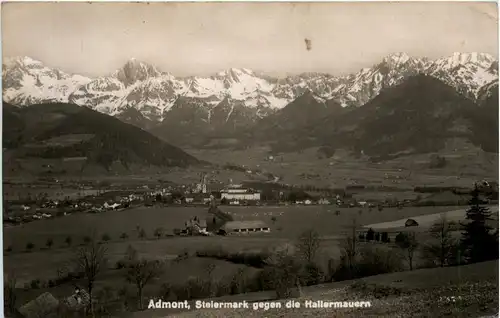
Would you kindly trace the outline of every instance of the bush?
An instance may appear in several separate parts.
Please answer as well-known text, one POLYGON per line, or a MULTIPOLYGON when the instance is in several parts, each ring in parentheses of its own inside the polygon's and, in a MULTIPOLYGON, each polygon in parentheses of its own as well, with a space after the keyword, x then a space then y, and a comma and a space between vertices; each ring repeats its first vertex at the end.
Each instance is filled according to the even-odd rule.
POLYGON ((89 244, 91 242, 91 238, 88 236, 84 236, 83 241, 84 244, 89 244))
POLYGON ((73 237, 70 236, 66 237, 65 242, 68 246, 70 246, 72 242, 72 238, 73 237))
POLYGON ((154 232, 154 236, 158 238, 156 239, 160 239, 163 235, 164 233, 164 229, 160 227, 161 228, 156 228, 154 232))
POLYGON ((126 267, 127 265, 125 261, 126 260, 118 260, 116 263, 115 268, 118 269, 122 269, 126 267))
POLYGON ((33 243, 29 242, 26 244, 26 250, 31 251, 35 246, 33 243))
POLYGON ((360 233, 358 237, 358 238, 360 241, 364 241, 365 240, 365 236, 364 233, 360 233))
POLYGON ((209 249, 199 250, 194 254, 198 257, 204 257, 213 258, 230 262, 237 264, 244 264, 252 267, 261 268, 266 265, 266 260, 269 256, 269 253, 265 252, 247 252, 243 251, 234 253, 231 253, 220 248, 207 248, 209 249))
POLYGON ((33 289, 39 289, 41 287, 41 283, 40 279, 34 279, 32 280, 31 280, 30 284, 30 288, 33 289))
POLYGON ((406 239, 406 235, 402 232, 400 232, 395 238, 395 243, 398 244, 402 244, 406 239))
POLYGON ((11 245, 9 245, 6 249, 5 251, 7 252, 11 252, 13 249, 11 245))
POLYGON ((53 240, 50 238, 48 238, 46 242, 46 246, 50 249, 53 244, 53 240))
POLYGON ((127 239, 128 238, 128 234, 125 232, 123 232, 120 236, 121 239, 127 239))
POLYGON ((304 272, 302 274, 301 281, 307 286, 316 285, 324 282, 325 278, 325 274, 321 268, 318 265, 314 263, 307 263, 304 268, 304 272))
POLYGON ((353 267, 352 270, 348 267, 347 261, 345 257, 341 258, 340 263, 336 268, 334 274, 332 275, 334 280, 339 281, 364 277, 394 272, 402 270, 403 266, 402 258, 390 248, 384 247, 380 247, 366 246, 365 248, 361 249, 353 267))
POLYGON ((110 236, 106 233, 102 235, 102 240, 103 242, 107 242, 111 240, 110 236))

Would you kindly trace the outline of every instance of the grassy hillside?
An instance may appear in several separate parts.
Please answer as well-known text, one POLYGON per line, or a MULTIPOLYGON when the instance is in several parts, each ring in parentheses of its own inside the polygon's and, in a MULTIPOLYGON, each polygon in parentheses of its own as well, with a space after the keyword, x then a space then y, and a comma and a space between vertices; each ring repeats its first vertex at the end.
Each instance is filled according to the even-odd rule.
MULTIPOLYGON (((302 288, 303 297, 292 299, 302 304, 302 308, 296 309, 287 309, 283 307, 287 300, 282 301, 283 309, 260 310, 244 309, 193 310, 181 312, 165 309, 148 310, 125 316, 135 318, 175 316, 180 317, 295 317, 405 317, 480 317, 498 313, 498 260, 464 266, 441 268, 426 269, 373 276, 362 279, 302 288), (303 304, 305 300, 342 301, 371 301, 371 308, 353 309, 322 309, 304 308, 303 304)), ((230 302, 246 300, 250 302, 260 302, 273 300, 273 292, 259 292, 218 298, 213 300, 230 302)))
POLYGON ((268 135, 281 150, 294 150, 315 146, 327 146, 334 149, 346 149, 359 155, 364 154, 371 157, 387 159, 404 154, 437 152, 445 147, 447 141, 453 138, 460 138, 470 142, 486 151, 496 151, 495 138, 490 137, 497 134, 498 126, 497 118, 498 94, 493 94, 487 103, 480 106, 458 93, 453 88, 430 76, 417 75, 396 86, 385 89, 374 99, 362 106, 340 114, 336 113, 312 122, 302 128, 291 130, 282 135, 268 135))
POLYGON ((14 111, 4 108, 4 113, 10 117, 17 116, 18 122, 3 133, 9 143, 5 145, 14 151, 16 158, 47 158, 86 157, 87 163, 101 165, 108 169, 114 161, 119 161, 125 166, 134 163, 159 166, 185 166, 198 163, 197 159, 178 148, 164 142, 145 131, 132 125, 126 124, 116 118, 99 113, 88 108, 69 104, 42 104, 18 109, 14 111))

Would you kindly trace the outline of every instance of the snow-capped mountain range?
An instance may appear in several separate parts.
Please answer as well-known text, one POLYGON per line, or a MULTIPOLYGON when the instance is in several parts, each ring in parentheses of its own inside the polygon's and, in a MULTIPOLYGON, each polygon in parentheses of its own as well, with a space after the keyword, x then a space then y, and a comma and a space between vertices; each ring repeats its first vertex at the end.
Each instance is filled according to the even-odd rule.
POLYGON ((139 111, 145 118, 155 121, 164 120, 177 101, 187 98, 209 113, 221 103, 232 112, 234 107, 245 108, 245 112, 254 112, 257 119, 284 107, 305 92, 310 91, 323 101, 332 100, 344 106, 361 106, 379 94, 382 89, 399 84, 410 76, 422 73, 438 78, 474 101, 480 97, 481 88, 498 80, 498 62, 493 56, 483 53, 455 53, 451 56, 433 60, 412 57, 404 53, 396 53, 383 58, 380 63, 346 76, 336 76, 320 73, 307 73, 279 79, 256 73, 250 70, 233 68, 207 77, 176 77, 149 64, 133 59, 129 60, 123 67, 108 76, 93 78, 71 74, 46 66, 41 62, 28 57, 7 58, 3 62, 3 100, 15 105, 22 106, 40 103, 67 102, 89 107, 103 113, 117 116, 132 108, 139 111))

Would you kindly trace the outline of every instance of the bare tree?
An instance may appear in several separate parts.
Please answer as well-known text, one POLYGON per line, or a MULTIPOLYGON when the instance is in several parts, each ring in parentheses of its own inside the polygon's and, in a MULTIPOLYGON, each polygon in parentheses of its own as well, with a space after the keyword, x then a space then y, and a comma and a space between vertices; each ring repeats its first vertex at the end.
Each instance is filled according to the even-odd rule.
POLYGON ((143 290, 146 285, 161 274, 161 263, 156 260, 152 260, 140 259, 130 264, 128 270, 126 274, 126 278, 129 283, 134 283, 137 289, 138 305, 141 311, 143 307, 143 290))
POLYGON ((416 236, 414 232, 411 232, 404 235, 404 239, 403 239, 397 243, 399 247, 403 250, 404 250, 405 256, 408 262, 411 271, 412 269, 413 271, 413 262, 415 253, 418 247, 418 243, 416 239, 416 236))
POLYGON ((16 310, 17 295, 15 287, 16 287, 17 279, 15 275, 13 274, 8 274, 4 273, 4 306, 7 312, 7 313, 14 314, 15 308, 16 310))
POLYGON ((320 242, 319 234, 313 229, 309 229, 302 233, 299 237, 297 242, 297 246, 299 251, 304 259, 308 263, 313 263, 314 259, 319 248, 320 242))
POLYGON ((350 272, 352 273, 354 269, 358 252, 357 249, 358 248, 357 244, 358 238, 356 234, 357 224, 356 218, 354 218, 351 225, 349 227, 349 231, 346 237, 342 246, 345 259, 350 272))
POLYGON ((77 249, 75 257, 75 266, 78 271, 83 274, 84 279, 86 283, 87 290, 89 294, 90 300, 90 310, 93 315, 92 294, 95 281, 97 277, 103 270, 106 264, 106 258, 107 250, 104 244, 100 244, 95 238, 91 238, 88 244, 82 247, 77 249))
POLYGON ((426 254, 434 261, 437 259, 440 266, 443 267, 447 264, 450 257, 454 248, 457 244, 456 240, 452 238, 452 232, 455 227, 455 223, 447 220, 446 215, 442 214, 439 220, 435 222, 429 231, 430 235, 433 237, 433 241, 426 245, 425 248, 426 254))

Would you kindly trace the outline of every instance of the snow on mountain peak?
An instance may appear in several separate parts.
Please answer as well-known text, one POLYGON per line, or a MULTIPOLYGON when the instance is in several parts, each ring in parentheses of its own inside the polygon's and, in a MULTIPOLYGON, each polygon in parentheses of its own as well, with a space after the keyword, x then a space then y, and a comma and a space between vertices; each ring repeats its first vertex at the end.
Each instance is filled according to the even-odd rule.
POLYGON ((407 53, 401 52, 397 52, 399 53, 394 53, 387 56, 383 59, 383 62, 388 63, 394 64, 398 65, 406 63, 409 59, 410 61, 410 57, 407 53))
POLYGON ((414 58, 403 52, 398 52, 384 57, 381 62, 353 74, 337 77, 329 74, 310 72, 278 79, 257 73, 245 68, 231 68, 217 73, 211 76, 193 76, 185 78, 176 77, 142 61, 132 58, 110 76, 91 79, 81 76, 67 74, 28 57, 6 58, 3 62, 3 91, 5 100, 18 105, 57 101, 86 105, 104 113, 117 114, 129 108, 136 108, 147 118, 154 119, 163 118, 165 112, 169 112, 175 101, 182 97, 196 99, 197 104, 210 108, 224 101, 260 111, 264 108, 269 109, 281 109, 300 96, 309 91, 317 101, 333 100, 344 106, 360 106, 377 96, 382 89, 399 84, 410 76, 423 73, 433 76, 454 87, 462 93, 472 98, 477 98, 479 89, 486 84, 498 78, 498 61, 489 54, 479 53, 455 53, 450 56, 431 61, 424 58, 414 58))

